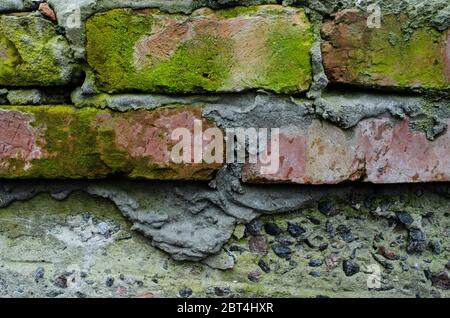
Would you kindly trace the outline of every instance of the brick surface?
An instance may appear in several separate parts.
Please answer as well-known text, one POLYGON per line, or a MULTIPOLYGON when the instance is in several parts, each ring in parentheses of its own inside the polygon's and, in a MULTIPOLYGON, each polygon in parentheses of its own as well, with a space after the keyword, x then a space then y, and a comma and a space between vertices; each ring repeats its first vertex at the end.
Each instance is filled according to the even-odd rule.
POLYGON ((423 132, 419 132, 411 129, 408 120, 394 122, 388 118, 367 119, 360 122, 356 128, 350 131, 345 131, 325 122, 315 121, 308 128, 283 130, 280 134, 280 168, 276 174, 262 175, 260 171, 261 164, 246 164, 243 175, 243 179, 248 182, 288 182, 302 184, 334 184, 343 182, 360 180, 373 183, 404 183, 446 181, 450 181, 450 159, 448 155, 450 151, 450 135, 448 131, 433 142, 429 141, 423 132))
POLYGON ((397 16, 390 15, 382 17, 381 28, 368 28, 367 23, 368 15, 353 8, 336 13, 333 20, 329 20, 324 23, 322 30, 323 43, 322 47, 324 64, 327 75, 332 82, 375 87, 394 87, 412 89, 450 89, 450 34, 448 30, 441 33, 432 27, 422 26, 407 33, 405 26, 409 18, 403 15, 397 16))
MULTIPOLYGON (((195 107, 162 108, 155 111, 136 111, 120 113, 90 108, 76 109, 69 106, 34 106, 30 107, 0 107, 0 177, 5 178, 40 177, 47 178, 99 178, 114 174, 128 176, 134 178, 181 180, 209 180, 220 166, 216 164, 174 164, 171 160, 170 151, 177 142, 170 138, 175 128, 186 128, 192 132, 194 128, 194 120, 201 120, 201 108, 195 107)), ((203 129, 211 128, 211 123, 203 119, 203 129)))
POLYGON ((113 10, 93 16, 87 22, 87 60, 96 73, 96 84, 102 90, 109 93, 133 91, 175 93, 183 93, 209 91, 214 92, 234 92, 249 89, 264 89, 285 93, 294 93, 308 90, 312 78, 309 52, 313 41, 311 26, 302 8, 292 8, 273 5, 246 7, 215 11, 208 9, 199 9, 189 16, 183 15, 166 14, 155 10, 113 10))

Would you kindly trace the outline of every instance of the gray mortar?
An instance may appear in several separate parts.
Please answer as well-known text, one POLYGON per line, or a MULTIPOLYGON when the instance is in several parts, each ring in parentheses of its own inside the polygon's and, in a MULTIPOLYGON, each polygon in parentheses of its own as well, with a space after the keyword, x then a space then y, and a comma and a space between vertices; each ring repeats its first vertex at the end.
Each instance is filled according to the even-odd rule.
MULTIPOLYGON (((198 261, 217 254, 230 239, 236 224, 247 224, 259 216, 286 213, 298 210, 307 205, 324 199, 341 198, 357 194, 370 196, 376 190, 376 194, 396 195, 408 188, 421 186, 387 186, 375 188, 369 185, 322 186, 314 187, 307 186, 251 185, 241 183, 239 167, 229 166, 219 172, 215 180, 208 185, 201 183, 185 183, 181 185, 169 182, 135 182, 118 180, 114 182, 85 182, 81 181, 53 182, 40 181, 32 182, 1 182, 0 187, 0 208, 5 207, 16 201, 26 201, 43 192, 49 193, 54 199, 62 200, 75 191, 83 191, 89 194, 111 200, 128 220, 132 221, 133 229, 152 239, 152 244, 171 255, 175 260, 198 261)), ((428 185, 429 190, 434 188, 444 194, 449 193, 448 185, 428 185)))

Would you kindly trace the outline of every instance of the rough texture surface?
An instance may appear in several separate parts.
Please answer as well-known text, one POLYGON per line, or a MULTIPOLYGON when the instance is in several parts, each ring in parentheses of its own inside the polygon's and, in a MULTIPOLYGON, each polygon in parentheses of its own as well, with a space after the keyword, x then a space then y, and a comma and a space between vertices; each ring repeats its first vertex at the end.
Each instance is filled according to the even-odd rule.
POLYGON ((325 22, 322 29, 322 33, 324 40, 322 47, 325 70, 330 80, 335 83, 344 83, 364 86, 387 87, 394 87, 414 89, 450 89, 450 35, 448 31, 440 32, 429 26, 421 26, 408 33, 402 28, 402 23, 410 18, 404 15, 396 16, 392 15, 384 16, 381 27, 371 29, 367 27, 368 14, 354 9, 349 9, 336 13, 334 20, 325 22))
POLYGON ((308 90, 312 80, 309 50, 313 39, 310 25, 303 10, 278 6, 258 6, 260 7, 239 8, 213 12, 204 8, 195 12, 190 16, 164 14, 153 10, 141 11, 115 10, 95 15, 87 21, 87 59, 96 76, 96 83, 100 90, 111 93, 132 91, 178 93, 189 93, 202 91, 217 92, 230 92, 251 89, 264 89, 282 93, 294 93, 308 90))
MULTIPOLYGON (((219 166, 215 164, 198 164, 186 165, 173 163, 170 154, 172 147, 178 141, 171 139, 172 132, 177 128, 185 128, 194 131, 194 120, 202 120, 200 107, 170 107, 151 112, 143 110, 124 114, 92 108, 77 109, 67 106, 5 107, 0 108, 0 176, 6 178, 40 177, 45 178, 101 178, 111 175, 126 175, 133 178, 188 180, 206 180, 211 178, 213 173, 219 166)), ((204 119, 203 125, 206 129, 210 124, 204 119)))
POLYGON ((42 18, 29 16, 0 15, 0 86, 41 86, 64 85, 72 83, 77 75, 77 64, 74 63, 69 46, 66 39, 57 33, 55 26, 50 22, 42 18))
MULTIPOLYGON (((221 255, 227 255, 235 261, 234 268, 223 271, 198 263, 173 261, 148 245, 148 241, 130 230, 130 224, 120 214, 137 208, 137 204, 147 209, 146 215, 152 219, 160 218, 160 231, 170 233, 171 216, 163 218, 158 212, 161 208, 174 207, 171 196, 161 196, 168 184, 130 184, 126 182, 116 186, 100 183, 75 184, 61 183, 2 183, 0 194, 2 200, 0 241, 3 247, 0 254, 1 296, 9 297, 179 297, 188 289, 193 296, 222 297, 314 297, 318 296, 345 297, 448 297, 448 288, 445 282, 449 252, 448 247, 448 199, 432 192, 448 193, 448 187, 396 186, 382 189, 367 187, 325 189, 317 188, 306 195, 302 188, 273 188, 266 206, 285 206, 290 203, 293 213, 284 215, 266 215, 248 224, 241 234, 241 225, 225 232, 230 241, 225 245, 221 255), (417 246, 414 236, 419 230, 426 238, 423 250, 408 251, 410 245, 417 246), (87 196, 79 191, 107 195, 116 203, 117 208, 109 201, 87 196), (276 236, 269 236, 264 229, 277 224, 281 232, 276 236), (380 281, 378 285, 367 285, 370 278, 380 281), (40 192, 47 192, 59 202, 40 192), (288 252, 287 259, 280 251, 288 252)), ((268 193, 265 188, 245 188, 247 194, 234 196, 243 198, 268 193)), ((195 190, 205 194, 206 188, 190 187, 179 191, 185 195, 195 190)), ((201 218, 206 212, 204 208, 200 215, 179 211, 184 217, 201 218)), ((225 231, 220 227, 221 221, 207 231, 225 231)), ((180 236, 193 230, 180 226, 180 236)), ((218 217, 228 218, 222 212, 216 211, 218 217)))

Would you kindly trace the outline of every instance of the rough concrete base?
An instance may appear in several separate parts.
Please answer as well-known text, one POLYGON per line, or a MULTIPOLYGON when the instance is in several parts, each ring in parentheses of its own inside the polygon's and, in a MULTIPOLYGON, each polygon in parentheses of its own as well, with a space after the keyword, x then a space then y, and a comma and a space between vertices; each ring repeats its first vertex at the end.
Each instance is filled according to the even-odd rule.
MULTIPOLYGON (((246 297, 314 297, 318 296, 341 297, 449 297, 448 264, 450 257, 450 221, 449 217, 450 201, 446 196, 448 185, 439 185, 391 186, 367 186, 359 192, 337 198, 309 202, 301 208, 290 213, 263 216, 246 225, 238 225, 219 256, 206 260, 214 267, 229 267, 231 258, 232 269, 224 270, 214 269, 204 263, 178 262, 151 245, 150 240, 131 230, 131 225, 111 201, 76 191, 61 201, 57 201, 44 192, 29 200, 15 202, 0 210, 0 297, 173 297, 188 296, 229 297, 239 296, 246 297), (374 265, 381 269, 381 286, 369 290, 367 282, 374 265), (356 264, 360 271, 351 276, 344 274, 352 274, 352 264, 356 264), (418 240, 415 230, 422 231, 425 241, 418 240)), ((68 186, 63 183, 59 183, 61 190, 68 186)), ((155 183, 147 183, 147 187, 154 187, 155 183)), ((59 198, 54 190, 53 197, 59 198)))

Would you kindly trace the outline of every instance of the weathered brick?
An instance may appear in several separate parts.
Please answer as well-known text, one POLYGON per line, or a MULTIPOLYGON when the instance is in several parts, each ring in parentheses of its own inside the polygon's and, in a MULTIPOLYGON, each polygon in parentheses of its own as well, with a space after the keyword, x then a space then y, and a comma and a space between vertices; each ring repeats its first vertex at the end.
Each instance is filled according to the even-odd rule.
POLYGON ((266 175, 260 174, 260 164, 246 164, 244 168, 243 179, 248 182, 288 182, 303 184, 334 184, 342 182, 360 180, 367 182, 383 184, 446 181, 450 181, 450 132, 448 131, 434 141, 429 141, 423 132, 412 130, 407 119, 399 122, 395 122, 388 118, 374 118, 361 121, 352 131, 345 131, 331 124, 316 120, 307 128, 287 129, 280 131, 280 168, 277 173, 266 175))
POLYGON ((348 9, 335 14, 334 19, 323 23, 322 34, 324 41, 322 47, 324 64, 327 75, 332 82, 374 87, 386 87, 414 89, 450 89, 450 34, 448 30, 442 33, 431 27, 423 25, 415 29, 405 27, 409 18, 405 15, 396 16, 392 15, 382 16, 381 28, 371 28, 367 27, 368 14, 354 9, 348 9))
MULTIPOLYGON (((208 180, 221 165, 213 164, 173 164, 169 152, 177 142, 170 138, 175 128, 186 128, 193 132, 194 120, 202 120, 200 107, 193 106, 160 108, 153 111, 143 110, 121 113, 91 108, 76 109, 70 106, 28 106, 18 107, 6 106, 0 108, 0 178, 27 178, 32 177, 55 178, 99 178, 114 174, 128 176, 133 178, 191 180, 208 180)), ((211 127, 212 123, 203 120, 203 129, 211 127)))
POLYGON ((57 33, 56 26, 49 21, 35 16, 21 14, 17 16, 13 15, 0 15, 0 86, 48 86, 69 84, 75 81, 79 72, 78 66, 74 61, 67 40, 61 35, 57 33))
POLYGON ((282 93, 294 93, 308 90, 312 80, 309 52, 313 41, 311 26, 303 9, 273 5, 263 6, 244 7, 215 11, 208 9, 199 9, 191 15, 169 14, 152 9, 142 10, 118 9, 94 15, 87 22, 87 59, 96 76, 96 84, 102 91, 110 93, 135 91, 172 93, 209 92, 232 92, 250 89, 264 89, 282 93))

